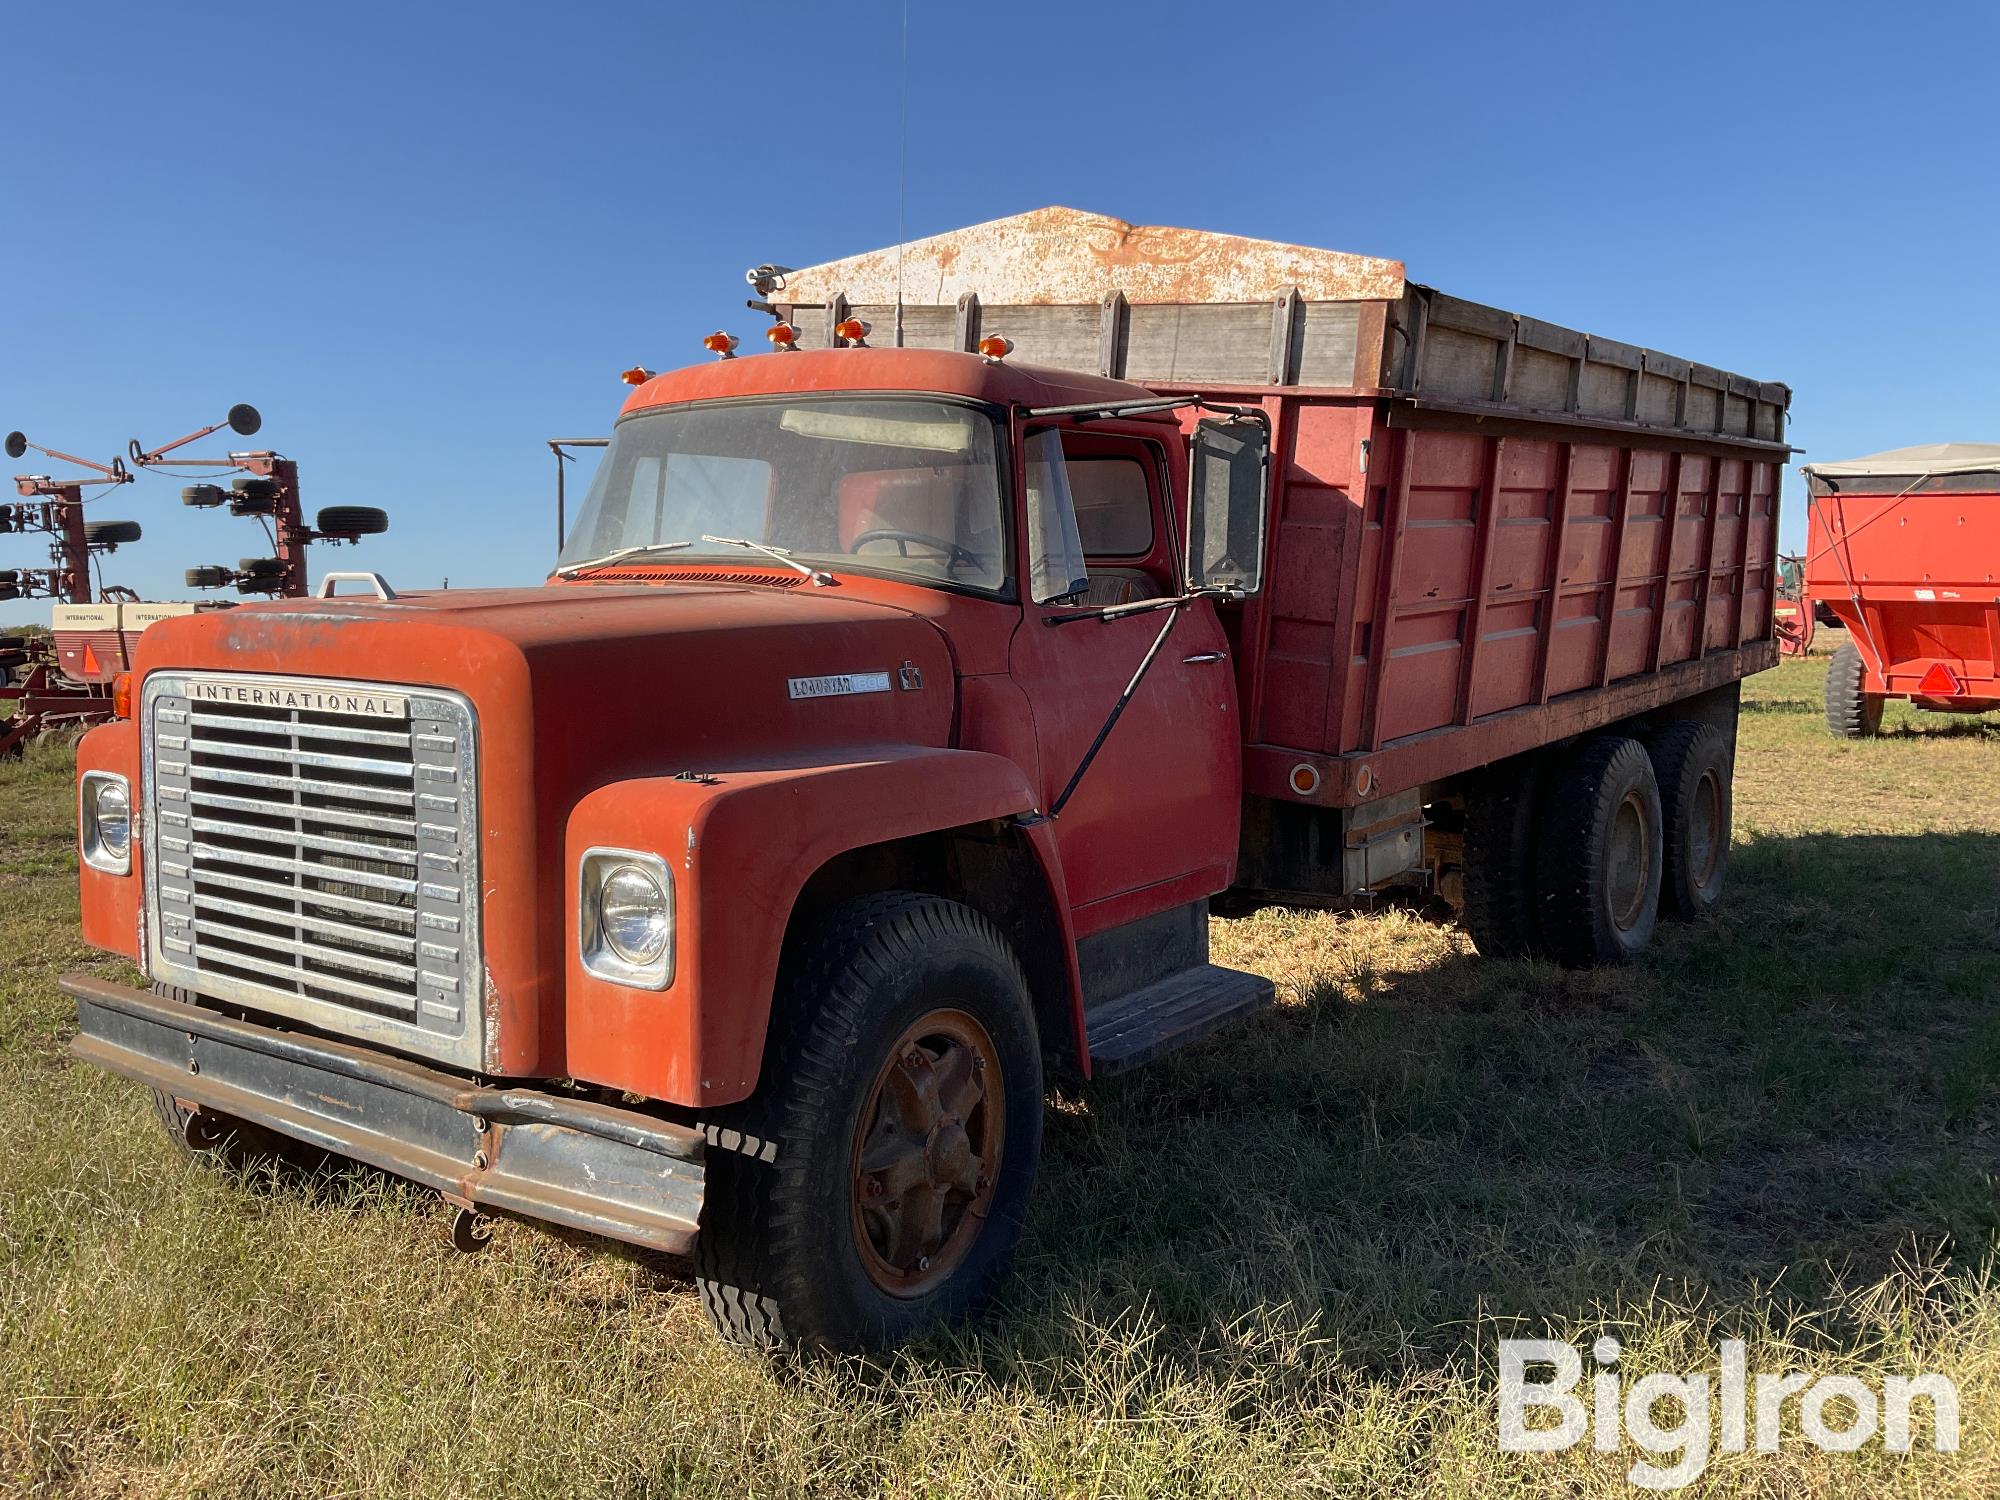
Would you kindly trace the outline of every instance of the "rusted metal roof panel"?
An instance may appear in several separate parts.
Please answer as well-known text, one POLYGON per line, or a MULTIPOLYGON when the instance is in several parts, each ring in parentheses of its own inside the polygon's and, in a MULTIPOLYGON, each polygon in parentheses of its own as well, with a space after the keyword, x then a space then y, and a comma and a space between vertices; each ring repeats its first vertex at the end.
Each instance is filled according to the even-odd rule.
MULTIPOLYGON (((900 293, 905 304, 952 304, 969 291, 988 304, 1033 305, 1096 303, 1114 291, 1133 304, 1250 303, 1268 301, 1290 286, 1306 301, 1394 300, 1405 291, 1402 262, 1238 236, 1163 226, 1138 226, 1113 217, 1052 206, 909 242, 900 247, 900 293)), ((791 306, 823 304, 842 294, 851 304, 893 303, 898 299, 899 249, 893 246, 788 273, 772 299, 791 306)))

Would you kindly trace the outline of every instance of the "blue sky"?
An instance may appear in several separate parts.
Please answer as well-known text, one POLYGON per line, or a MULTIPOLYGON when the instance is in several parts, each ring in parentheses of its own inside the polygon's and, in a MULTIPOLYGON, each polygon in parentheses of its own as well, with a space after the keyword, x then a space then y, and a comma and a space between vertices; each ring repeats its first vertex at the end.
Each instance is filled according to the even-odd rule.
MULTIPOLYGON (((741 271, 764 259, 800 265, 894 242, 897 207, 899 0, 832 5, 23 5, 9 9, 4 179, 12 220, 0 250, 0 427, 101 460, 136 436, 157 444, 248 400, 265 413, 264 441, 301 461, 307 504, 383 504, 394 517, 389 537, 317 556, 316 566, 375 567, 406 587, 534 581, 553 556, 552 471, 545 437, 606 431, 621 397, 619 369, 693 362, 712 327, 755 333, 741 271)), ((1823 458, 1927 441, 2000 439, 1999 128, 1991 106, 2000 6, 1704 5, 951 5, 910 0, 907 228, 912 237, 1046 204, 1395 257, 1418 279, 1460 295, 1795 386, 1793 440, 1823 458)), ((263 551, 255 524, 178 505, 179 481, 151 476, 105 500, 95 514, 141 520, 147 539, 112 558, 106 575, 151 597, 179 597, 182 568, 263 551)), ((0 538, 0 567, 40 562, 19 539, 0 538)), ((1797 477, 1788 476, 1786 539, 1800 536, 1797 477)), ((0 605, 0 621, 47 617, 40 603, 0 605)))

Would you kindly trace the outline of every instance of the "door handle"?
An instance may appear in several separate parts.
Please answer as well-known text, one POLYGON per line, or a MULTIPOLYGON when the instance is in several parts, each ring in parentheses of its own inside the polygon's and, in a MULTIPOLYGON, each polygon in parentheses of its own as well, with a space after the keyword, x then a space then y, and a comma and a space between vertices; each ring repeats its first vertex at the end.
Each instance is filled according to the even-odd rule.
POLYGON ((1192 654, 1183 658, 1184 664, 1202 664, 1219 662, 1227 659, 1227 652, 1218 650, 1192 654))

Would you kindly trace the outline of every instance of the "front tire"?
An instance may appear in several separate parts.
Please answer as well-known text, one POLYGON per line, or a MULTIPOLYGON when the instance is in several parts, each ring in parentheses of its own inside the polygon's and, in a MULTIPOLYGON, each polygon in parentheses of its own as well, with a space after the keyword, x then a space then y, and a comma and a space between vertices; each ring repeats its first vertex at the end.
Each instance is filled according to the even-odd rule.
POLYGON ((733 1342, 759 1346, 881 1347, 980 1313, 1008 1272, 1025 1218, 1039 1158, 1043 1103, 1041 1054, 1025 977, 1010 946, 989 919, 954 901, 902 891, 855 901, 834 911, 789 963, 759 1092, 748 1102, 712 1116, 696 1270, 703 1303, 718 1331, 733 1342))

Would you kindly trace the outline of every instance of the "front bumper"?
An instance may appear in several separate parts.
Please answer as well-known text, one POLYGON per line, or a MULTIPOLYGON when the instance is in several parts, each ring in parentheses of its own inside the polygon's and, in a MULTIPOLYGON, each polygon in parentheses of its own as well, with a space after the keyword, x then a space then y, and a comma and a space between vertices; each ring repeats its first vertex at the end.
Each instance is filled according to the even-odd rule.
POLYGON ((77 1002, 81 1032, 70 1049, 79 1058, 183 1099, 429 1186, 455 1203, 533 1218, 676 1254, 691 1251, 702 1200, 702 1134, 690 1126, 541 1090, 474 1085, 460 1077, 352 1045, 239 1020, 130 987, 72 973, 59 986, 77 1002))

